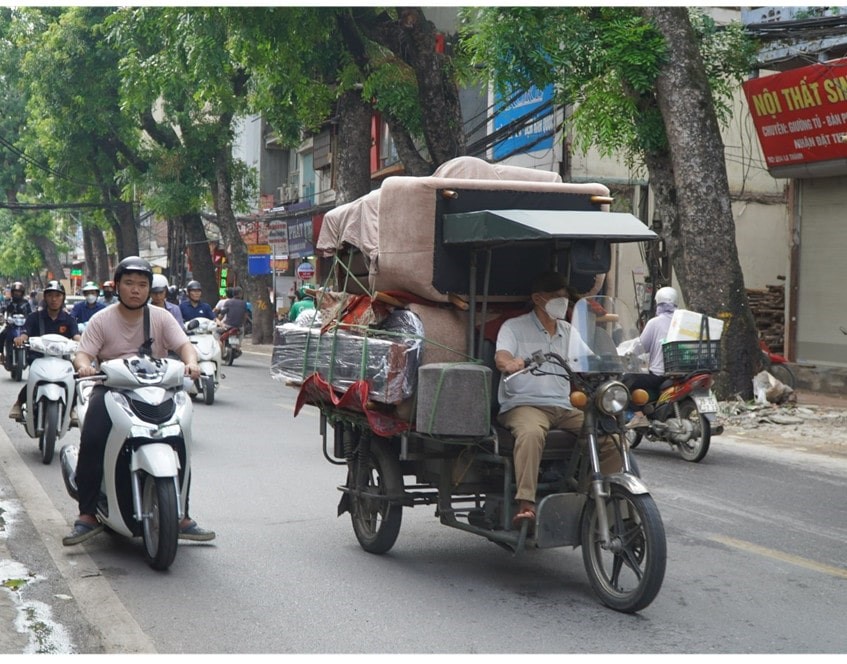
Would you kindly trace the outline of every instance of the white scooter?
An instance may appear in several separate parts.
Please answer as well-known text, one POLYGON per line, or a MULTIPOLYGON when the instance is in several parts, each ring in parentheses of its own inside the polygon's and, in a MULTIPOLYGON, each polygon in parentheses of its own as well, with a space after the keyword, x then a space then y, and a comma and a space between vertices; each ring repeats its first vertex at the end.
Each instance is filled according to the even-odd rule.
POLYGON ((221 376, 220 369, 222 362, 221 346, 215 333, 219 328, 217 321, 205 318, 195 318, 185 323, 184 327, 197 353, 201 376, 195 381, 186 380, 186 390, 192 398, 198 395, 202 394, 205 404, 210 405, 214 403, 215 393, 220 383, 221 376))
MULTIPOLYGON (((142 536, 146 560, 154 569, 165 570, 171 565, 176 555, 180 522, 185 514, 190 475, 191 428, 193 404, 183 389, 184 364, 177 360, 140 356, 106 361, 100 365, 100 373, 90 377, 79 379, 77 412, 83 427, 92 389, 99 383, 109 388, 105 396, 106 409, 113 424, 106 443, 101 501, 97 510, 98 519, 111 530, 128 537, 142 536)), ((59 453, 65 486, 70 496, 78 500, 76 471, 79 449, 77 445, 65 445, 59 453)))
POLYGON ((26 389, 26 398, 22 406, 23 421, 27 434, 32 438, 38 438, 43 464, 50 464, 54 455, 56 440, 62 438, 69 430, 75 387, 74 368, 71 360, 78 347, 78 343, 59 334, 47 334, 42 336, 30 337, 25 345, 30 349, 43 355, 34 359, 29 368, 26 389))

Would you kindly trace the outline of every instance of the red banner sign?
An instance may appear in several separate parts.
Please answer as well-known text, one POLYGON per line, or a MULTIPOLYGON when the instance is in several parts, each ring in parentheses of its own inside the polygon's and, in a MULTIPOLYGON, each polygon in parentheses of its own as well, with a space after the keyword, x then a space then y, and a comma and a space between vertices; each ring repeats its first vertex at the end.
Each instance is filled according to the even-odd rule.
POLYGON ((847 58, 845 58, 745 81, 743 87, 768 168, 847 158, 847 58))

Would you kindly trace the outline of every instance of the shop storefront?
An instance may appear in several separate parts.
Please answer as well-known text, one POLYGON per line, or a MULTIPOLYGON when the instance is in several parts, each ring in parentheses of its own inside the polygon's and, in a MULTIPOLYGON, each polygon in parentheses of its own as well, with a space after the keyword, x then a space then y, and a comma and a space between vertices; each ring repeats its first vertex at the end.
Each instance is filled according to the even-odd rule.
POLYGON ((769 174, 777 178, 790 178, 791 254, 790 275, 787 286, 786 337, 788 354, 793 361, 820 366, 847 367, 846 337, 842 330, 847 328, 847 317, 844 313, 844 285, 847 281, 847 265, 844 258, 847 241, 844 210, 847 203, 847 59, 838 59, 745 81, 744 89, 769 174))

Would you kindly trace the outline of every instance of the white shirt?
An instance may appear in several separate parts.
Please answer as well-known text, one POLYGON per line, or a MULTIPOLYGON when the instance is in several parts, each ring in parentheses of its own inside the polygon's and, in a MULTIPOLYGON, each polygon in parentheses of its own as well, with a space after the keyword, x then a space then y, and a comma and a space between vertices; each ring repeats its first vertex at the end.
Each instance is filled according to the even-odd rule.
MULTIPOLYGON (((504 322, 498 333, 496 351, 508 351, 513 357, 527 359, 537 351, 556 353, 563 358, 567 358, 570 333, 577 334, 567 321, 558 320, 556 334, 550 335, 543 326, 533 310, 528 313, 504 322)), ((501 413, 520 405, 558 406, 571 409, 569 398, 570 389, 568 378, 563 375, 564 369, 547 362, 542 368, 561 375, 534 376, 528 372, 513 377, 506 383, 505 376, 501 376, 498 394, 501 413)))

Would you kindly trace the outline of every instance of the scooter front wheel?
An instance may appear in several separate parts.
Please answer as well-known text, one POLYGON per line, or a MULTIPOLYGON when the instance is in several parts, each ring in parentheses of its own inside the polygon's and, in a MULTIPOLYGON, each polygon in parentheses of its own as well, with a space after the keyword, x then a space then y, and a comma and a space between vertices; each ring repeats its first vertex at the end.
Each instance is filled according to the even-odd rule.
POLYGON ((606 511, 610 534, 610 542, 605 548, 601 539, 596 501, 589 501, 583 514, 582 537, 583 561, 592 587, 605 605, 617 611, 634 613, 648 606, 656 597, 662 585, 666 566, 666 539, 662 521, 652 497, 646 494, 633 494, 622 486, 613 484, 608 495, 598 508, 606 511))
POLYGON ((43 409, 44 415, 44 427, 39 439, 42 461, 46 466, 50 464, 54 455, 56 441, 58 436, 58 432, 60 413, 60 404, 55 401, 44 401, 39 407, 43 409))
POLYGON ((691 462, 699 462, 705 457, 709 449, 711 434, 711 425, 709 420, 699 412, 693 400, 687 399, 680 403, 680 418, 684 420, 690 420, 695 430, 699 431, 699 435, 677 445, 680 454, 684 460, 691 462))
POLYGON ((146 559, 152 568, 158 570, 166 570, 172 563, 177 552, 179 519, 176 486, 173 478, 144 475, 141 504, 143 515, 142 534, 146 559))

